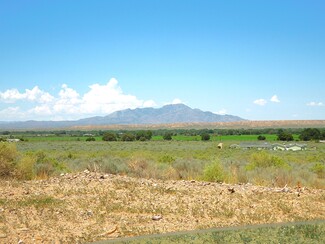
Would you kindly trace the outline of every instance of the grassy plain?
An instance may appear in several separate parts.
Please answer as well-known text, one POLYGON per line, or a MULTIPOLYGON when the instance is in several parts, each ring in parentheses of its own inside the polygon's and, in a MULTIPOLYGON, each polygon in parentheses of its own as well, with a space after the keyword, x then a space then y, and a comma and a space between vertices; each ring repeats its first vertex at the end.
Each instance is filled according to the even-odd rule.
POLYGON ((74 172, 88 169, 117 174, 148 178, 183 180, 193 180, 224 181, 230 183, 250 183, 261 185, 283 186, 287 185, 294 186, 298 184, 310 187, 325 188, 325 145, 321 143, 308 142, 308 150, 295 152, 289 151, 266 151, 235 149, 229 149, 230 144, 242 142, 237 137, 246 141, 257 137, 253 136, 223 136, 206 142, 193 140, 193 137, 176 137, 171 141, 156 140, 141 142, 106 142, 99 140, 91 142, 78 141, 73 137, 52 137, 45 137, 18 143, 17 148, 22 154, 31 155, 37 158, 37 163, 43 170, 43 175, 50 174, 58 174, 64 172, 74 172), (224 142, 224 147, 220 150, 217 146, 219 142, 224 142))

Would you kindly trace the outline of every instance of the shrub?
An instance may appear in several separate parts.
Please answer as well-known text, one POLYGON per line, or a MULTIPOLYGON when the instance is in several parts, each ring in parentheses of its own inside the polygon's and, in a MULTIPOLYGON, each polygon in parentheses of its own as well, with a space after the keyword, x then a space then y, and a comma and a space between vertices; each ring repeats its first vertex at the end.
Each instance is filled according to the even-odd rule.
POLYGON ((221 165, 220 161, 217 160, 212 163, 208 165, 204 168, 203 176, 203 180, 217 182, 223 182, 226 178, 226 174, 222 165, 221 165))
POLYGON ((210 139, 210 135, 207 133, 205 133, 201 135, 201 140, 204 141, 209 141, 210 139))
POLYGON ((160 159, 159 157, 159 162, 163 163, 167 163, 170 164, 174 162, 175 160, 175 158, 169 155, 166 155, 162 156, 160 159))
POLYGON ((122 135, 121 140, 124 141, 134 141, 135 140, 135 136, 133 134, 129 133, 126 133, 122 135))
POLYGON ((14 144, 2 143, 0 145, 0 177, 6 178, 14 176, 16 173, 16 163, 18 154, 16 148, 16 147, 14 144))
POLYGON ((18 176, 19 179, 28 180, 30 180, 34 178, 35 176, 35 169, 34 167, 36 162, 36 158, 35 157, 26 155, 27 156, 22 157, 17 166, 18 176))
POLYGON ((290 168, 288 164, 282 159, 276 156, 270 154, 264 151, 260 152, 254 153, 251 155, 251 158, 250 163, 246 165, 246 170, 253 170, 257 168, 265 168, 269 167, 282 168, 290 168))
POLYGON ((172 140, 172 133, 167 132, 167 133, 164 134, 163 137, 164 140, 172 140))
POLYGON ((103 136, 102 139, 104 141, 117 141, 117 137, 115 133, 106 132, 103 136))
POLYGON ((319 178, 325 178, 325 167, 324 163, 316 163, 316 165, 315 163, 311 169, 311 171, 312 171, 317 174, 319 178))
POLYGON ((266 137, 262 135, 260 135, 256 138, 259 140, 266 140, 266 137))
POLYGON ((85 140, 88 142, 89 141, 95 141, 97 140, 93 137, 89 137, 85 140))

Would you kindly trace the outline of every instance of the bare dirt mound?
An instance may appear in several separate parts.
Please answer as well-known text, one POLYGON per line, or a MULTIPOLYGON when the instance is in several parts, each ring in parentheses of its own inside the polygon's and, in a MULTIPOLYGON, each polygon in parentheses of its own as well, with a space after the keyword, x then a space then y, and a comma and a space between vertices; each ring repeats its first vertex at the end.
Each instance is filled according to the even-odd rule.
POLYGON ((46 180, 20 182, 8 181, 0 181, 0 243, 17 243, 21 241, 25 243, 78 243, 157 233, 161 233, 226 226, 233 226, 321 219, 325 219, 325 191, 305 188, 274 188, 260 187, 247 184, 243 185, 233 185, 192 181, 165 181, 146 179, 140 179, 114 175, 107 175, 87 171, 77 174, 68 174, 46 180))

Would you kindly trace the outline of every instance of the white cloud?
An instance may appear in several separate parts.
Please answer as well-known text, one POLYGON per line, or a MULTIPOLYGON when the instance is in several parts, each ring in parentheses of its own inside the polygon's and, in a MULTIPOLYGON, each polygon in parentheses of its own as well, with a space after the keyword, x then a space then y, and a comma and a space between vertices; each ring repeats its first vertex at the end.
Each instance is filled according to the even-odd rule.
POLYGON ((321 102, 310 102, 305 105, 309 106, 323 106, 325 105, 321 102))
POLYGON ((273 95, 270 100, 272 102, 279 103, 280 101, 277 96, 278 95, 273 95))
POLYGON ((140 107, 147 107, 151 105, 157 105, 153 100, 144 101, 139 99, 133 95, 124 94, 116 79, 112 77, 106 85, 94 84, 89 87, 90 89, 82 98, 82 102, 80 106, 81 111, 92 114, 95 113, 106 114, 111 113, 115 111, 130 108, 132 109, 140 107))
POLYGON ((4 101, 6 103, 13 103, 18 100, 26 100, 35 102, 40 103, 46 103, 51 102, 54 98, 52 95, 39 89, 37 85, 32 90, 26 89, 24 93, 20 93, 17 89, 11 89, 7 90, 4 92, 0 92, 0 99, 4 101))
POLYGON ((227 110, 226 109, 222 109, 217 112, 214 113, 216 114, 223 115, 227 114, 227 110))
POLYGON ((0 100, 1 100, 7 103, 20 103, 20 107, 15 107, 7 108, 1 111, 0 114, 8 120, 14 120, 19 119, 25 120, 34 119, 51 120, 59 118, 62 119, 75 119, 84 118, 88 116, 105 115, 120 110, 130 108, 153 107, 158 105, 152 100, 142 100, 133 95, 123 93, 123 92, 116 79, 112 78, 105 85, 97 84, 93 84, 89 86, 89 90, 84 94, 80 94, 75 90, 66 84, 62 85, 60 90, 56 97, 53 96, 48 93, 41 90, 36 85, 32 90, 26 89, 24 93, 20 93, 17 89, 11 89, 4 92, 0 92, 0 100), (36 102, 39 105, 32 104, 36 102), (23 103, 22 101, 28 101, 23 103))
POLYGON ((9 107, 4 109, 0 111, 0 116, 2 121, 15 121, 20 120, 25 118, 25 114, 21 111, 19 107, 18 106, 16 107, 9 107))
POLYGON ((253 102, 253 103, 260 106, 263 106, 268 102, 264 99, 258 99, 253 102))

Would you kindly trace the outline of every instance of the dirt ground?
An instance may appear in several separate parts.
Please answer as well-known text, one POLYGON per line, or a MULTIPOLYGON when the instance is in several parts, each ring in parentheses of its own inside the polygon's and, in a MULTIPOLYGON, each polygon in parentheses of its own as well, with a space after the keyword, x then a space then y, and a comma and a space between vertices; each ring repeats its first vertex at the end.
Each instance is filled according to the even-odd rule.
POLYGON ((158 233, 162 233, 218 227, 251 225, 255 224, 287 222, 307 220, 325 219, 325 190, 308 189, 301 185, 294 188, 271 188, 255 186, 249 184, 235 185, 194 181, 166 181, 132 178, 124 176, 103 174, 86 171, 75 174, 66 174, 45 180, 29 181, 22 182, 0 180, 0 243, 79 243, 158 233))

